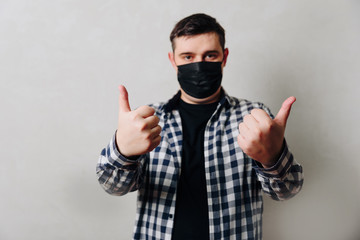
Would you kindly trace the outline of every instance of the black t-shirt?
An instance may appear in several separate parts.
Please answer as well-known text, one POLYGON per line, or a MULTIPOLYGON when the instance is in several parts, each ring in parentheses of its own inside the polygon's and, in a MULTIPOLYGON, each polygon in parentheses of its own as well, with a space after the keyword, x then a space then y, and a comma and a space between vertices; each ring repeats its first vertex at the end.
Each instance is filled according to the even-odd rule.
POLYGON ((204 156, 204 132, 208 121, 216 109, 217 103, 202 105, 187 104, 180 99, 179 106, 179 110, 182 122, 183 134, 182 160, 181 163, 181 174, 178 184, 174 225, 172 240, 209 239, 209 222, 206 183, 205 177, 204 156))

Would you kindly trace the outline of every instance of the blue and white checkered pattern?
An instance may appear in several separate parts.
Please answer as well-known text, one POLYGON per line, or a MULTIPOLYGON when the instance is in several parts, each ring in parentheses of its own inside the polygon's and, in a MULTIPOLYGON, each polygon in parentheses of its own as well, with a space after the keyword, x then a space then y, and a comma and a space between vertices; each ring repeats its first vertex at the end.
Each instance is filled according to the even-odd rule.
MULTIPOLYGON (((263 109, 271 116, 269 109, 262 104, 234 98, 225 94, 207 125, 205 132, 204 145, 205 167, 209 212, 210 239, 262 239, 262 216, 263 208, 262 191, 278 201, 290 198, 300 191, 303 181, 302 168, 294 159, 286 144, 282 154, 276 165, 269 169, 264 169, 245 154, 237 144, 238 128, 239 123, 243 121, 243 117, 255 108, 263 109)), ((182 129, 180 116, 176 107, 169 107, 174 100, 173 98, 170 102, 153 105, 160 120, 162 141, 159 146, 149 153, 134 160, 127 159, 118 152, 114 136, 108 146, 101 153, 97 167, 97 173, 100 184, 109 194, 122 195, 132 191, 138 190, 138 197, 136 221, 134 232, 134 239, 171 239, 175 210, 177 184, 181 173, 182 129)))

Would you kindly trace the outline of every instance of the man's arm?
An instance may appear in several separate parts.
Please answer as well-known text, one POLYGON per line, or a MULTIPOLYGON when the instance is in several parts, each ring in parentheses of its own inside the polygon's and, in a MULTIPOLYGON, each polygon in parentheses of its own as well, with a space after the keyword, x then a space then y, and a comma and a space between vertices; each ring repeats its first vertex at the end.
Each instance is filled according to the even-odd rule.
POLYGON ((144 155, 138 156, 137 159, 131 159, 127 158, 120 153, 117 148, 115 134, 111 140, 107 147, 102 150, 96 169, 96 171, 100 185, 104 188, 104 190, 110 194, 115 195, 124 195, 129 192, 137 190, 141 184, 143 176, 142 171, 142 167, 146 156, 144 155))
POLYGON ((102 150, 98 163, 97 168, 98 179, 103 188, 110 194, 123 195, 130 191, 137 190, 142 181, 142 166, 146 157, 148 152, 152 151, 155 147, 159 145, 161 138, 161 128, 158 124, 160 119, 154 114, 155 112, 154 108, 148 106, 144 106, 132 111, 129 104, 128 93, 124 86, 119 86, 119 111, 118 128, 109 145, 102 150))
POLYGON ((239 124, 238 144, 247 155, 254 160, 254 167, 257 173, 259 181, 261 182, 263 190, 273 198, 279 200, 283 200, 291 197, 301 190, 303 182, 303 175, 302 168, 295 160, 288 148, 284 136, 287 120, 289 116, 292 104, 296 101, 295 97, 290 97, 284 101, 275 119, 267 108, 261 109, 252 109, 251 114, 245 115, 243 122, 239 124))

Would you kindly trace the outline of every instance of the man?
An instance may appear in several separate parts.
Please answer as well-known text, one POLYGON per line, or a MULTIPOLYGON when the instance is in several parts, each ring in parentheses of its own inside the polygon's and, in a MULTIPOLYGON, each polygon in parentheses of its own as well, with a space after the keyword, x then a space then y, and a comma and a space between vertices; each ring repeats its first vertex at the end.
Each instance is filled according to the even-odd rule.
POLYGON ((224 29, 210 16, 203 14, 194 14, 178 22, 170 35, 173 51, 169 53, 169 59, 177 73, 181 90, 168 102, 131 110, 128 101, 128 94, 124 86, 120 86, 118 129, 108 146, 102 151, 97 168, 99 182, 109 194, 121 195, 138 190, 137 212, 134 239, 262 239, 262 214, 263 208, 262 191, 276 200, 283 200, 291 197, 300 191, 303 181, 302 168, 295 160, 289 150, 284 137, 286 122, 295 98, 291 97, 285 101, 277 115, 273 117, 268 109, 262 104, 228 96, 221 86, 222 73, 225 66, 229 52, 225 45, 224 29))

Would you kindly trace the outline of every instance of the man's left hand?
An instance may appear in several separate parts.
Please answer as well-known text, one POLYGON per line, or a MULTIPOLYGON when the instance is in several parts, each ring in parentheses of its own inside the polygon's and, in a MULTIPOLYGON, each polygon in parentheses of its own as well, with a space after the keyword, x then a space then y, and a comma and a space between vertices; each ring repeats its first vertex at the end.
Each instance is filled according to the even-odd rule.
POLYGON ((239 133, 237 140, 240 147, 248 156, 262 164, 264 168, 272 167, 277 161, 281 154, 286 124, 291 108, 292 104, 296 101, 296 97, 290 97, 284 101, 281 108, 275 118, 273 120, 263 109, 253 109, 250 114, 245 116, 243 122, 239 124, 239 133))

